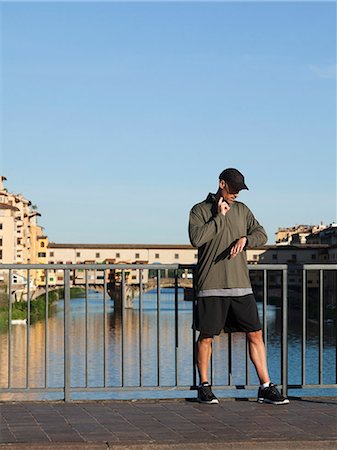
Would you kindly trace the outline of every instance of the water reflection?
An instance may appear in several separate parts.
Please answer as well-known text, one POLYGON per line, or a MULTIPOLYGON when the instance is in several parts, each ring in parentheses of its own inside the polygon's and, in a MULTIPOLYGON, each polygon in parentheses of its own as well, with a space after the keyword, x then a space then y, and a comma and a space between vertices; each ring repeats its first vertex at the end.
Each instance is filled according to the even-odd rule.
MULTIPOLYGON (((178 384, 189 387, 193 384, 192 337, 191 323, 192 303, 183 301, 183 291, 179 291, 179 314, 178 329, 179 347, 175 350, 174 289, 163 289, 161 295, 161 304, 159 326, 160 345, 158 350, 157 337, 157 313, 156 292, 150 292, 144 295, 143 300, 141 355, 140 360, 139 331, 139 301, 135 300, 133 310, 124 310, 124 332, 122 328, 121 313, 114 310, 112 301, 107 300, 106 309, 106 328, 107 332, 104 343, 104 322, 102 294, 91 292, 88 301, 88 319, 85 314, 85 299, 79 298, 71 300, 70 338, 71 342, 71 382, 73 387, 99 387, 104 385, 104 357, 106 361, 106 386, 128 386, 156 386, 158 382, 158 353, 160 360, 160 386, 171 386, 175 384, 176 360, 178 384), (124 354, 122 358, 122 335, 124 334, 124 354), (86 370, 86 345, 87 347, 87 373, 86 370), (122 359, 124 363, 124 372, 122 368, 122 359)), ((45 337, 46 329, 44 321, 30 325, 30 347, 29 374, 31 387, 43 387, 46 382, 45 372, 47 363, 48 387, 63 387, 64 368, 63 363, 63 342, 64 330, 63 301, 58 301, 53 307, 53 313, 48 322, 48 354, 45 362, 45 337)), ((281 307, 268 305, 267 314, 268 333, 267 338, 268 362, 272 380, 280 384, 281 360, 281 307)), ((26 325, 13 325, 11 350, 12 358, 11 370, 12 387, 25 387, 27 372, 26 346, 27 330, 26 325)), ((301 311, 289 311, 289 384, 301 384, 301 311)), ((335 383, 336 365, 335 337, 336 333, 335 324, 325 324, 323 361, 324 383, 335 383)), ((223 334, 216 338, 214 346, 214 382, 219 385, 228 385, 228 335, 223 334)), ((232 335, 232 366, 233 384, 246 384, 245 354, 246 350, 245 334, 238 333, 232 335)), ((306 369, 307 383, 318 383, 318 324, 309 321, 307 337, 307 365, 306 369)), ((8 381, 8 334, 3 332, 0 336, 0 388, 6 388, 8 381)), ((253 365, 249 363, 250 383, 254 384, 258 382, 253 365)), ((262 304, 258 303, 259 311, 262 319, 262 304)))

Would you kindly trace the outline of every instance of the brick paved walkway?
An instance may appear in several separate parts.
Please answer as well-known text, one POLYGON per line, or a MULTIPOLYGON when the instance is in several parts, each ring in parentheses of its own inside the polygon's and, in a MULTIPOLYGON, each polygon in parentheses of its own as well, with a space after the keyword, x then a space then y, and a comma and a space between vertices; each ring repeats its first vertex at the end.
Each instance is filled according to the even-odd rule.
POLYGON ((276 406, 258 403, 252 400, 248 401, 222 400, 220 405, 202 405, 190 400, 124 401, 74 402, 67 404, 59 402, 0 402, 1 423, 0 434, 0 449, 28 448, 33 449, 55 448, 62 449, 105 449, 110 448, 157 449, 226 449, 230 448, 251 449, 337 448, 337 398, 323 397, 317 398, 293 399, 289 405, 276 406))

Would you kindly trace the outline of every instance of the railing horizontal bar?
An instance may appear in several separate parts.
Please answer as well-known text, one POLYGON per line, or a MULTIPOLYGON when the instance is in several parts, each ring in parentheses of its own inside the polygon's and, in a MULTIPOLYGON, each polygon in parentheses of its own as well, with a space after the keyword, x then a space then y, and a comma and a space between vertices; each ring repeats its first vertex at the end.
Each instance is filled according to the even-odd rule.
MULTIPOLYGON (((288 267, 288 265, 286 264, 261 264, 249 263, 247 267, 251 270, 282 270, 288 267)), ((196 264, 179 264, 179 269, 190 269, 192 270, 196 268, 196 264)))
POLYGON ((288 268, 288 265, 284 264, 248 264, 248 269, 251 270, 284 270, 288 268))
MULTIPOLYGON (((113 391, 153 391, 163 391, 170 390, 168 391, 179 390, 195 390, 190 388, 191 386, 181 385, 177 386, 173 385, 174 386, 141 386, 143 387, 135 386, 113 387, 102 388, 104 387, 96 388, 92 387, 88 388, 82 387, 72 388, 72 392, 85 391, 97 392, 106 391, 108 392, 113 391)), ((212 386, 212 390, 258 390, 258 385, 247 386, 237 385, 226 385, 222 386, 212 386)), ((282 387, 282 385, 278 385, 278 387, 282 387)))
POLYGON ((177 269, 181 267, 177 264, 161 264, 158 268, 159 264, 0 264, 0 269, 19 269, 23 270, 30 269, 50 269, 61 270, 67 269, 94 270, 121 269, 156 269, 177 269))
POLYGON ((288 385, 288 388, 293 389, 304 389, 309 388, 307 389, 318 388, 337 388, 337 384, 307 384, 303 385, 288 385))
MULTIPOLYGON (((0 264, 1 269, 16 269, 20 270, 33 269, 52 269, 56 270, 73 269, 105 270, 110 269, 153 269, 157 270, 170 269, 192 269, 196 267, 196 265, 180 264, 110 264, 0 264)), ((287 264, 248 264, 248 270, 282 270, 288 268, 287 264)), ((324 270, 337 270, 337 264, 331 264, 313 265, 310 264, 302 266, 308 269, 316 270, 320 268, 324 268, 324 270)))
POLYGON ((337 270, 337 264, 305 264, 301 267, 306 270, 321 270, 319 269, 326 270, 337 270))
MULTIPOLYGON (((129 391, 164 391, 168 390, 173 391, 187 391, 191 390, 191 386, 184 386, 144 386, 140 389, 139 386, 111 387, 100 387, 96 388, 92 387, 84 388, 86 387, 73 387, 70 392, 115 392, 122 391, 120 392, 129 391)), ((45 393, 58 392, 62 394, 64 392, 64 388, 12 388, 9 390, 5 388, 0 388, 0 394, 4 394, 9 393, 13 394, 18 393, 45 393)), ((224 386, 212 386, 212 390, 216 391, 225 390, 254 390, 258 389, 258 385, 231 385, 233 386, 226 385, 224 386)), ((322 385, 316 384, 310 384, 306 385, 288 385, 288 389, 324 388, 333 389, 337 389, 337 384, 326 384, 322 385)), ((277 386, 282 388, 282 384, 277 386)))
MULTIPOLYGON (((35 388, 29 387, 31 388, 12 388, 8 389, 4 388, 0 388, 0 394, 5 393, 21 393, 38 392, 42 393, 51 392, 59 392, 63 394, 64 392, 64 388, 35 388)), ((10 400, 13 401, 15 400, 10 400)))

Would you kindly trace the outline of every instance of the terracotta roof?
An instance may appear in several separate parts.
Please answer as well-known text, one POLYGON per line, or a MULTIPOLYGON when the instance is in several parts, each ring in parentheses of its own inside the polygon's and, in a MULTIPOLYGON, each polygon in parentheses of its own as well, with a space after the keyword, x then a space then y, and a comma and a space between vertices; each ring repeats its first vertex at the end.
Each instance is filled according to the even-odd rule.
POLYGON ((13 206, 6 203, 0 203, 0 209, 9 209, 13 211, 19 211, 19 208, 13 206))
POLYGON ((76 244, 72 243, 66 244, 60 244, 49 242, 48 248, 60 248, 93 249, 145 249, 143 250, 152 249, 170 249, 172 250, 177 249, 193 249, 192 245, 178 244, 177 245, 171 244, 76 244))

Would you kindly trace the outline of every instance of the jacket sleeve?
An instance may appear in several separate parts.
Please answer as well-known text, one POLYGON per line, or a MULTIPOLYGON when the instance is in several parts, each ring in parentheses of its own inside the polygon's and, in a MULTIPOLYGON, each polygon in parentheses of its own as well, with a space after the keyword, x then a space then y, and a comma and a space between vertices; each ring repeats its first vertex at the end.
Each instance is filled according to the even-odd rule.
POLYGON ((219 233, 225 222, 225 218, 222 214, 218 214, 210 219, 208 222, 205 221, 201 213, 197 207, 193 207, 190 213, 189 224, 189 236, 191 244, 195 247, 200 247, 215 237, 219 233))
POLYGON ((267 240, 267 235, 264 229, 259 223, 254 216, 250 210, 248 211, 247 224, 247 242, 246 246, 253 247, 257 247, 266 244, 267 240))

